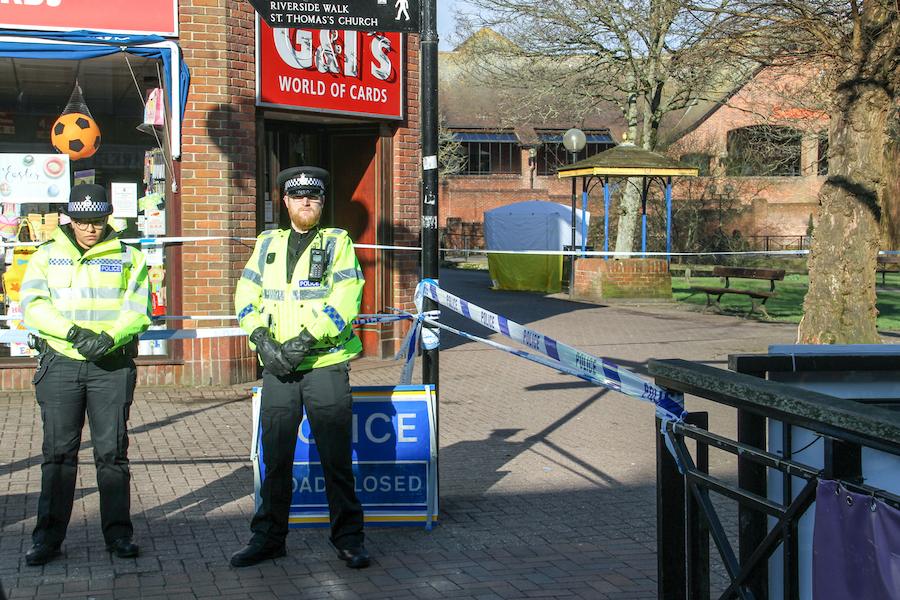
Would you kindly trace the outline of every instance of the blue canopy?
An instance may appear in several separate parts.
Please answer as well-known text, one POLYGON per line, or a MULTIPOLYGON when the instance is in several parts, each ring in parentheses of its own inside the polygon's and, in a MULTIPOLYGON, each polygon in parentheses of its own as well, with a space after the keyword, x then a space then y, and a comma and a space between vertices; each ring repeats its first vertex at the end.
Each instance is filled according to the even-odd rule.
POLYGON ((46 32, 0 31, 0 57, 69 60, 81 60, 99 57, 124 51, 142 57, 162 60, 170 106, 179 108, 177 118, 173 115, 169 128, 172 158, 180 157, 181 124, 184 117, 190 81, 189 71, 182 59, 180 48, 175 42, 157 35, 125 35, 82 30, 65 32, 46 32))

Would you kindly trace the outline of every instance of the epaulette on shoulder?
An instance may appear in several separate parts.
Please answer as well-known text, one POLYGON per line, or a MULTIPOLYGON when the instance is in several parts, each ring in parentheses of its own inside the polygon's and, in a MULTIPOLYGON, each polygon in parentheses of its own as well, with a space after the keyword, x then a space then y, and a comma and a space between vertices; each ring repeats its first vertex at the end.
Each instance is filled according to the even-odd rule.
POLYGON ((347 231, 343 229, 339 228, 324 228, 323 231, 324 235, 342 236, 348 235, 347 231))
POLYGON ((274 235, 280 233, 284 231, 284 229, 276 228, 278 229, 274 229, 266 230, 262 232, 258 235, 258 238, 266 237, 272 235, 274 235))

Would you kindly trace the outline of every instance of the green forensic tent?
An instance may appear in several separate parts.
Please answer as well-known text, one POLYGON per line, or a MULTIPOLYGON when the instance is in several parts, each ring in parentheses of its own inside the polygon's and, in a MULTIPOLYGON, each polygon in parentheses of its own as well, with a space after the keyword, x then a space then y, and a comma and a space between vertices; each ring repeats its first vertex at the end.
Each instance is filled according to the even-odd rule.
MULTIPOLYGON (((489 271, 494 289, 540 291, 554 293, 561 290, 563 256, 558 253, 571 244, 572 228, 572 208, 564 205, 546 201, 526 201, 484 211, 484 231, 488 260, 489 271), (554 254, 540 254, 541 250, 558 252, 554 254)), ((581 246, 582 212, 577 210, 575 247, 581 246)), ((585 213, 585 232, 589 223, 590 213, 585 213)))

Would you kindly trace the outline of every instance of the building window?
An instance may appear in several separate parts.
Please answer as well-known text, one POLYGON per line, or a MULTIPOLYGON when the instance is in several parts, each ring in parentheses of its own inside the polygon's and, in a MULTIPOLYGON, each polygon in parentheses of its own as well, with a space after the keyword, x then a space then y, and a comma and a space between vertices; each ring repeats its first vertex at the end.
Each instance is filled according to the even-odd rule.
POLYGON ((828 165, 829 139, 827 130, 819 133, 818 142, 817 174, 820 176, 828 176, 828 165))
POLYGON ((465 162, 459 172, 464 175, 521 174, 521 147, 514 133, 500 132, 476 132, 454 131, 454 139, 460 143, 460 152, 465 162))
POLYGON ((801 176, 801 132, 788 127, 763 125, 757 125, 729 131, 727 135, 727 158, 725 164, 727 176, 801 176))
POLYGON ((711 175, 711 162, 712 156, 704 153, 688 153, 680 157, 681 161, 698 168, 698 176, 705 177, 711 175))
MULTIPOLYGON (((563 145, 562 140, 565 130, 535 130, 539 138, 544 144, 538 148, 536 159, 537 163, 537 174, 543 176, 556 175, 559 167, 573 162, 573 156, 563 145)), ((585 130, 586 145, 577 155, 577 160, 582 160, 588 158, 615 146, 609 131, 605 130, 585 130)))

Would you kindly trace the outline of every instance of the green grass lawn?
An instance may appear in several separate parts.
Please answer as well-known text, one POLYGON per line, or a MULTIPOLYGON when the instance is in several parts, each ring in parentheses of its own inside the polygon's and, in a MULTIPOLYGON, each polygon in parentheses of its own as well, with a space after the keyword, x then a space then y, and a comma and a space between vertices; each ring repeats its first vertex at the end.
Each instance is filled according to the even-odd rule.
MULTIPOLYGON (((809 281, 807 275, 787 275, 784 281, 776 282, 777 297, 771 298, 766 302, 766 309, 772 319, 776 321, 799 323, 802 316, 802 303, 808 288, 809 281)), ((883 287, 880 273, 877 277, 877 299, 876 306, 879 312, 876 327, 880 330, 900 331, 900 273, 891 273, 886 275, 886 283, 883 287)), ((683 277, 672 277, 673 295, 677 301, 694 305, 699 309, 705 307, 707 302, 705 293, 691 290, 683 277)), ((725 311, 736 316, 745 316, 751 307, 750 297, 726 293, 720 302, 725 311)), ((732 279, 731 287, 768 290, 768 282, 755 282, 751 280, 732 279)), ((691 281, 692 285, 721 287, 725 284, 718 278, 692 276, 691 281)))

